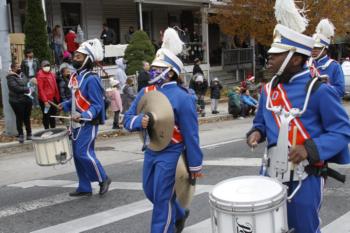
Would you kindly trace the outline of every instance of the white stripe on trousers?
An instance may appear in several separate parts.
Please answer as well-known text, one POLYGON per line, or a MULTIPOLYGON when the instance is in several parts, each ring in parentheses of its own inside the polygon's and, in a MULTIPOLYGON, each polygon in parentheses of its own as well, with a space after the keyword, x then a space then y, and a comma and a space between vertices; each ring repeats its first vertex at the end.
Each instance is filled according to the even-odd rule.
POLYGON ((93 125, 93 131, 92 129, 91 139, 88 145, 87 150, 87 154, 93 165, 95 169, 99 182, 103 182, 101 175, 95 160, 94 159, 91 155, 89 150, 91 145, 91 144, 95 138, 96 136, 96 127, 97 126, 93 125))

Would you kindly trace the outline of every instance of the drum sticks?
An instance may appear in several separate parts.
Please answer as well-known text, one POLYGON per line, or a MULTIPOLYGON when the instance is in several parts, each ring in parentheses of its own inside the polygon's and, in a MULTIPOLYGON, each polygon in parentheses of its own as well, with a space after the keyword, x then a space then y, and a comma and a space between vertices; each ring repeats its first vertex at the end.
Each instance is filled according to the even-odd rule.
MULTIPOLYGON (((67 119, 71 120, 73 118, 69 116, 49 116, 53 118, 67 119)), ((91 119, 85 118, 79 118, 79 120, 84 121, 91 121, 91 119)))
POLYGON ((49 100, 48 99, 48 103, 58 109, 60 109, 59 105, 58 105, 53 102, 49 100))
MULTIPOLYGON (((295 165, 292 161, 291 166, 290 172, 289 189, 289 193, 292 193, 292 184, 294 176, 295 165)), ((297 126, 293 126, 292 143, 292 148, 294 148, 296 146, 297 132, 298 129, 297 126)))

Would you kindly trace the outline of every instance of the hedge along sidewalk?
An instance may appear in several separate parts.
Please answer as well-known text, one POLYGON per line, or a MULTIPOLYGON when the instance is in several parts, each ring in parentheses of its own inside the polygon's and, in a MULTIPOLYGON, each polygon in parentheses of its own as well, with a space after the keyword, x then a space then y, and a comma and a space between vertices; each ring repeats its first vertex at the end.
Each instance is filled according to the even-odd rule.
MULTIPOLYGON (((199 117, 199 124, 205 124, 217 122, 221 121, 232 120, 233 116, 227 113, 227 103, 219 103, 218 108, 219 114, 211 114, 210 104, 206 105, 206 117, 199 117)), ((129 136, 138 133, 131 133, 124 129, 120 130, 112 130, 113 117, 111 115, 104 125, 100 125, 98 133, 97 140, 102 140, 119 137, 124 136, 129 136)), ((17 140, 12 142, 0 143, 0 156, 4 156, 10 154, 14 154, 24 152, 32 151, 33 149, 32 141, 26 141, 21 145, 17 140)), ((41 128, 33 128, 33 134, 43 130, 42 125, 41 128)), ((57 129, 58 128, 66 127, 63 125, 57 125, 57 129)))

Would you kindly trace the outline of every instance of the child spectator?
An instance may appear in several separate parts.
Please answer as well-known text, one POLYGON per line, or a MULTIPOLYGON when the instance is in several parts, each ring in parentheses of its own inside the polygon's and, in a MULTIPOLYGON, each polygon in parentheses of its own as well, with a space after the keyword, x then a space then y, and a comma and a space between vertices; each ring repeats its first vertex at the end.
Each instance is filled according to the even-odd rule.
POLYGON ((121 97, 119 90, 119 81, 112 78, 110 80, 110 84, 112 88, 108 88, 106 91, 106 95, 110 102, 110 107, 111 109, 114 113, 114 118, 113 125, 112 129, 120 129, 119 124, 119 117, 120 113, 123 109, 121 97))
POLYGON ((127 111, 131 105, 131 104, 136 97, 136 93, 137 94, 134 86, 134 82, 132 78, 131 79, 130 77, 126 79, 126 83, 123 89, 123 102, 122 100, 123 106, 123 112, 127 111))
POLYGON ((249 90, 245 90, 243 89, 241 93, 242 110, 243 116, 244 117, 251 115, 249 114, 254 115, 255 113, 256 107, 257 109, 258 102, 257 100, 250 96, 249 90))
POLYGON ((221 93, 220 93, 223 87, 222 86, 217 77, 215 77, 213 81, 212 81, 210 86, 211 94, 211 106, 212 114, 218 114, 219 112, 217 110, 218 105, 220 97, 221 97, 221 93))

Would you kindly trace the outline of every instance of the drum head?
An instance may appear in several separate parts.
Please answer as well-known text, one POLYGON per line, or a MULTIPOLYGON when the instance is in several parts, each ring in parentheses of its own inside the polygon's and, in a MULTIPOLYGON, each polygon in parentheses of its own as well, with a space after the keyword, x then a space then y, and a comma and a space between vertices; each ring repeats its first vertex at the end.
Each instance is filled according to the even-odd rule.
POLYGON ((250 203, 259 203, 269 200, 274 199, 279 196, 283 197, 284 189, 282 185, 272 178, 260 176, 243 176, 226 180, 216 185, 213 189, 211 196, 219 201, 230 202, 239 204, 250 203))
POLYGON ((47 129, 42 131, 36 132, 38 133, 33 134, 32 140, 35 142, 37 142, 46 141, 50 139, 54 139, 63 137, 67 135, 67 129, 65 128, 56 128, 52 129, 47 129))

